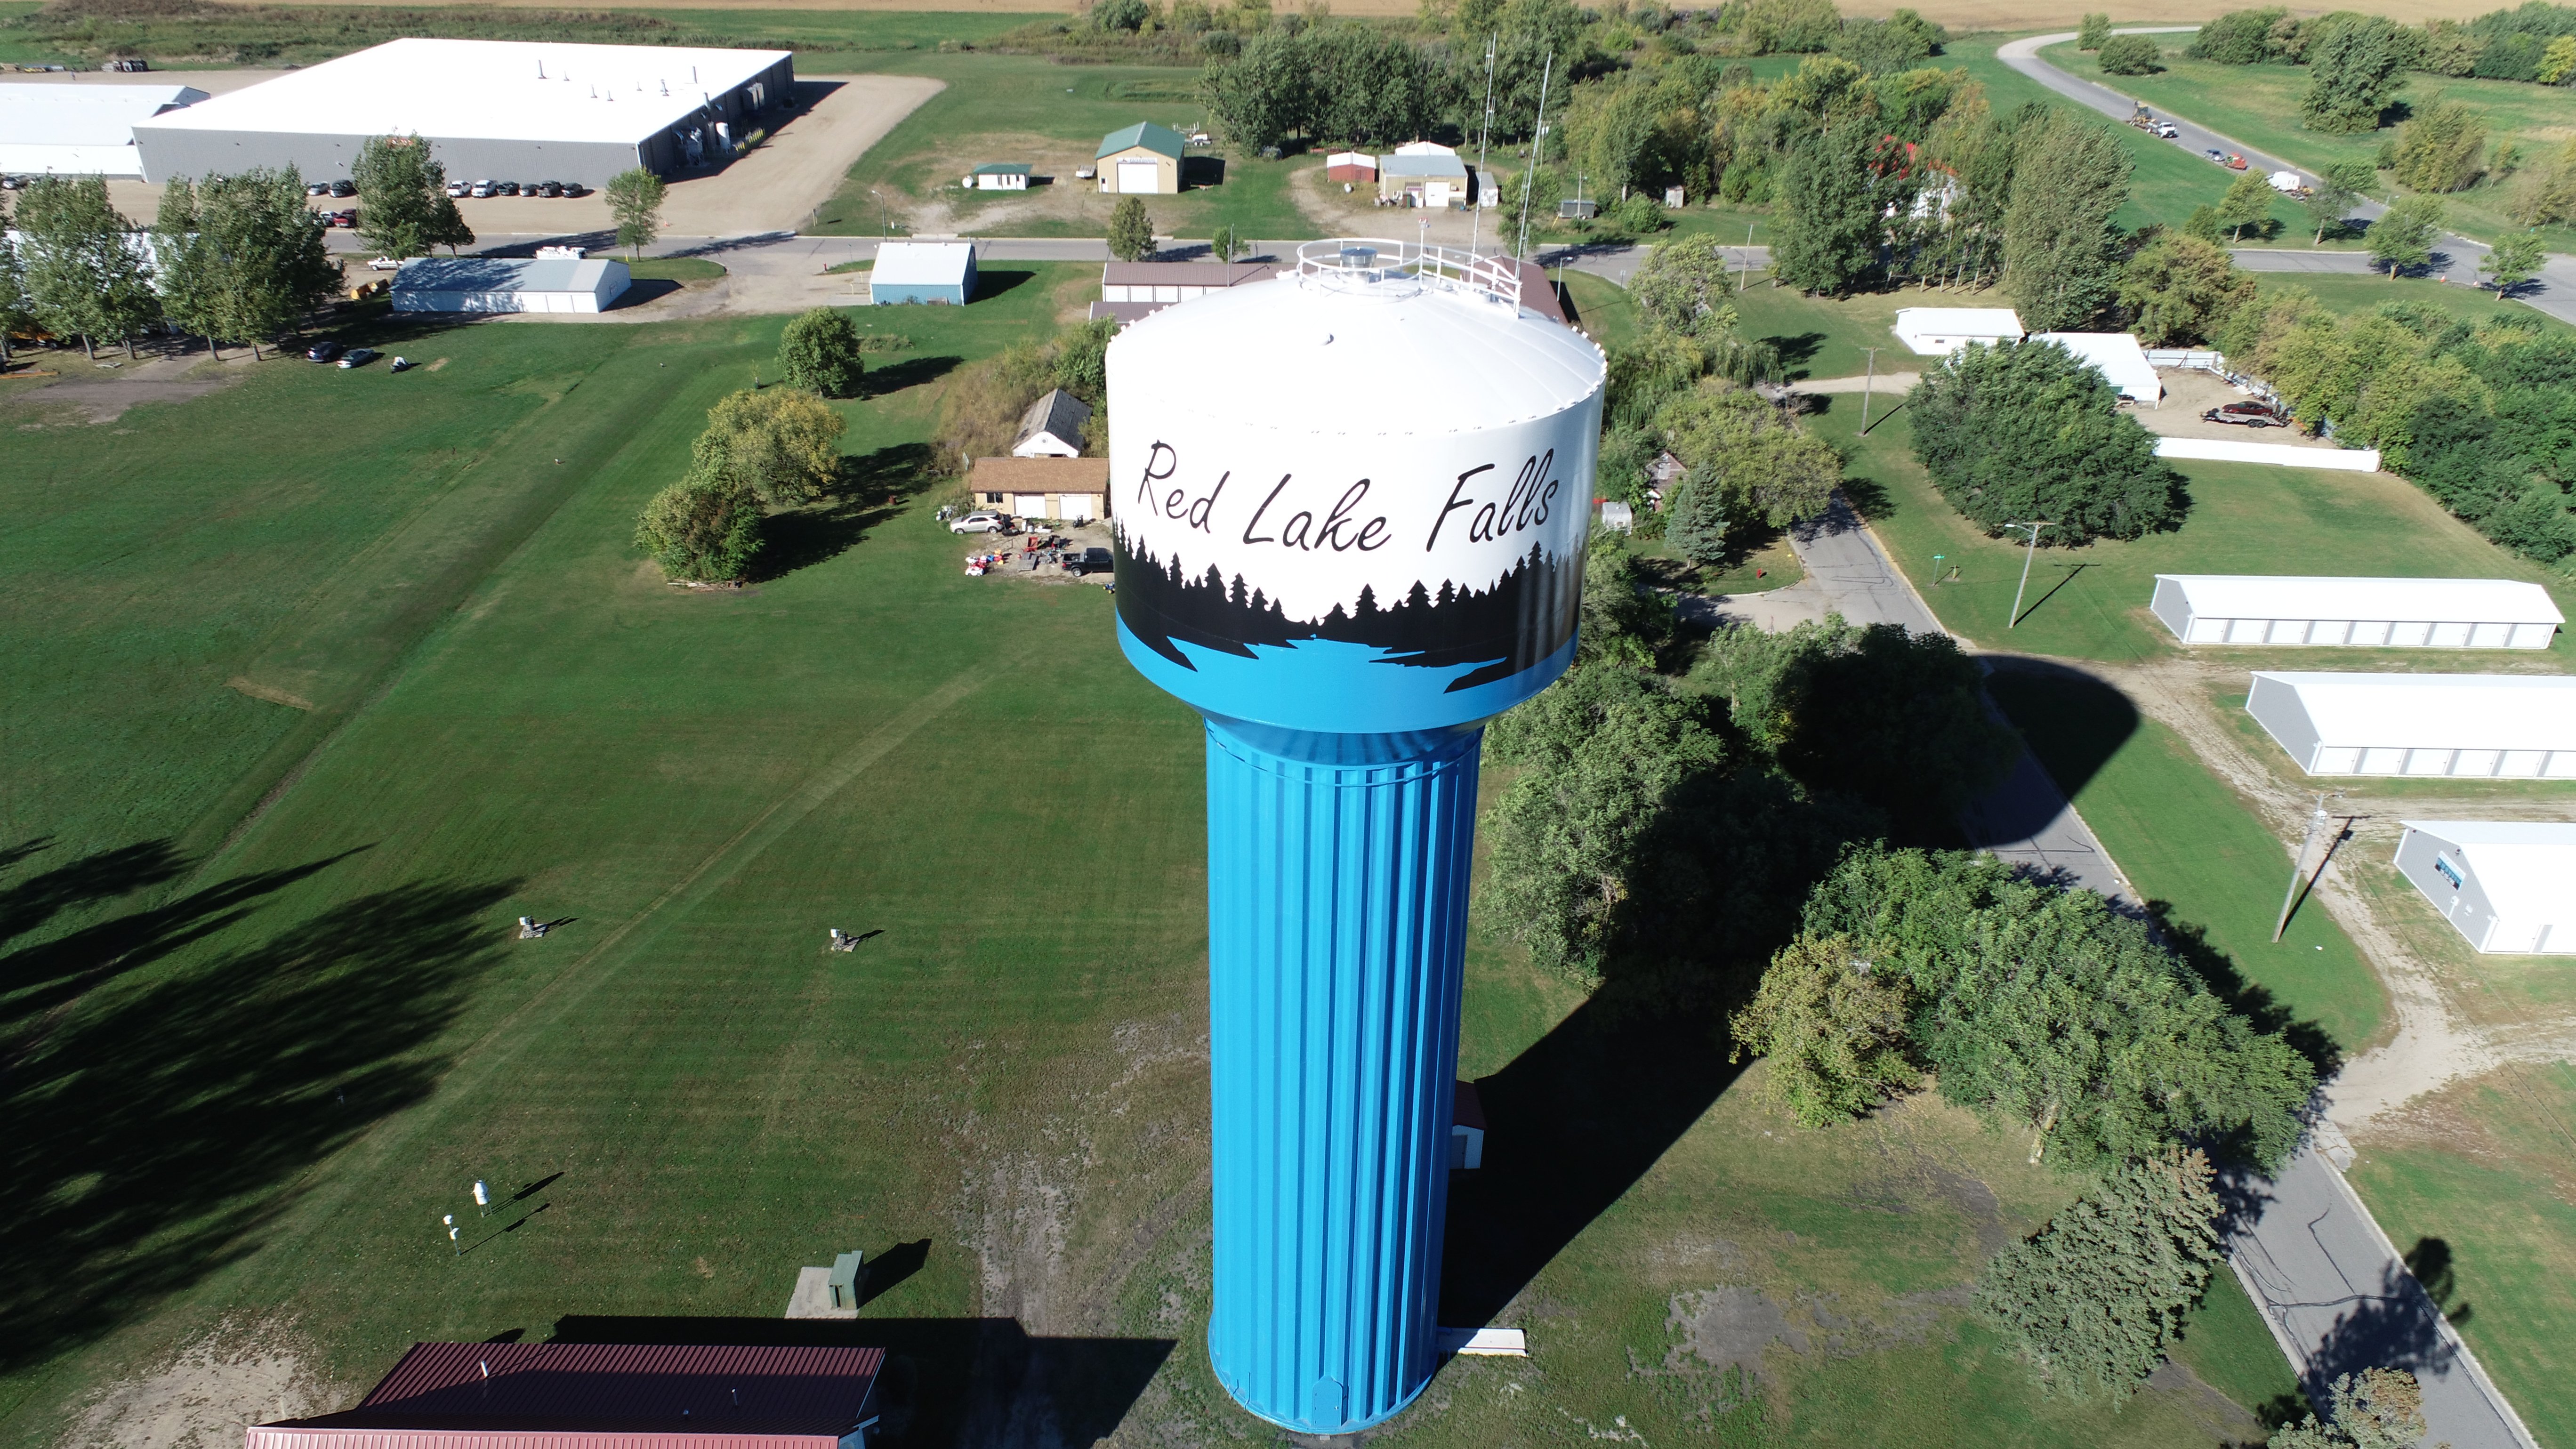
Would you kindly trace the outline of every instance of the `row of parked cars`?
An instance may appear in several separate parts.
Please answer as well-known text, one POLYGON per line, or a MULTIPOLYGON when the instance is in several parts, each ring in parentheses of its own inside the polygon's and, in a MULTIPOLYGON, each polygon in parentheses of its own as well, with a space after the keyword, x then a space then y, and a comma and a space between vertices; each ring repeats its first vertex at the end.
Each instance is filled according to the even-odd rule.
POLYGON ((525 183, 484 179, 470 182, 454 181, 447 185, 447 194, 452 197, 471 197, 475 198, 527 196, 534 197, 577 197, 587 194, 588 189, 579 184, 549 180, 525 183))

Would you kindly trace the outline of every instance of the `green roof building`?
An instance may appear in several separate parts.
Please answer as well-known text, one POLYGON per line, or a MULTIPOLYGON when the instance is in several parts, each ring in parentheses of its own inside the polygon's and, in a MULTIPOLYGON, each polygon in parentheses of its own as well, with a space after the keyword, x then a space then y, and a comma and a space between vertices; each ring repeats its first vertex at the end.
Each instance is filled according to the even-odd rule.
POLYGON ((1185 144, 1179 133, 1149 122, 1141 122, 1105 136, 1096 155, 1100 192, 1116 194, 1179 194, 1180 170, 1185 144))

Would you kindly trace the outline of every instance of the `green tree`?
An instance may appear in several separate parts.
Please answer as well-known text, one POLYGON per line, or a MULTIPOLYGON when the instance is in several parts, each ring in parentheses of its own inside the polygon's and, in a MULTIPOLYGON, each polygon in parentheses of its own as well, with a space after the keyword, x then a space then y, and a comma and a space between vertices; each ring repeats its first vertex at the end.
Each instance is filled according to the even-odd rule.
POLYGON ((1946 40, 1946 33, 1911 10, 1900 10, 1886 21, 1857 17, 1843 19, 1830 46, 1831 53, 1848 60, 1870 76, 1894 76, 1924 64, 1946 40))
POLYGON ((620 172, 611 178, 602 192, 615 222, 615 244, 628 247, 632 260, 644 245, 650 244, 658 238, 667 186, 661 177, 648 169, 637 167, 620 172))
POLYGON ((1095 410, 1095 421, 1106 406, 1105 352, 1119 329, 1113 319, 1105 318, 1068 329, 1057 341, 1052 366, 1053 385, 1070 392, 1095 410))
POLYGON ((1312 112, 1304 126, 1310 133, 1363 144, 1404 141, 1419 136, 1433 119, 1434 70, 1421 51, 1402 36, 1369 26, 1339 25, 1317 30, 1305 38, 1312 112))
POLYGON ((1108 231, 1108 244, 1113 256, 1122 261, 1136 261, 1144 259, 1154 251, 1154 228, 1141 197, 1127 196, 1119 201, 1113 212, 1108 231))
POLYGON ((387 257, 403 259, 428 255, 435 246, 462 247, 476 239, 445 189, 447 181, 442 164, 433 157, 429 144, 419 137, 394 135, 367 138, 351 173, 358 192, 358 236, 387 257))
POLYGON ((1315 107, 1312 68, 1305 37, 1273 29, 1254 36, 1232 60, 1209 66, 1200 79, 1200 95, 1222 131, 1237 145, 1252 149, 1277 146, 1312 123, 1315 107))
POLYGON ((2436 197, 2414 196, 2399 200, 2369 226, 2365 237, 2372 262, 2385 268, 2392 281, 2404 268, 2429 266, 2433 247, 2440 238, 2444 204, 2436 197))
POLYGON ((303 181, 297 171, 260 168, 234 176, 210 176, 195 184, 178 177, 166 188, 154 231, 164 309, 175 324, 207 339, 211 352, 223 341, 257 348, 314 310, 339 287, 342 273, 328 254, 324 219, 306 205, 303 181))
POLYGON ((2544 85, 2563 85, 2576 77, 2576 35, 2563 34, 2552 38, 2544 50, 2535 72, 2537 80, 2544 85))
POLYGON ((748 389, 725 396, 708 412, 709 424, 692 446, 693 471, 742 485, 771 506, 804 503, 820 496, 838 477, 842 456, 839 443, 847 424, 815 394, 788 385, 764 389, 748 389))
POLYGON ((1754 1000, 1728 1020, 1733 1062, 1750 1053, 1768 1059, 1763 1092, 1807 1128, 1820 1128, 1858 1116, 1887 1097, 1918 1085, 1922 1074, 1906 1055, 1912 992, 1905 975, 1897 971, 1879 971, 1847 937, 1801 937, 1777 953, 1763 973, 1754 1000))
POLYGON ((2107 74, 2123 76, 2149 75, 2162 69, 2162 49, 2152 37, 2145 35, 2120 35, 2112 38, 2101 46, 2097 61, 2100 69, 2107 74))
POLYGON ((2390 169, 2399 183, 2417 192, 2448 193, 2468 189, 2484 171, 2486 128, 2476 112, 2452 100, 2442 99, 2417 113, 2401 129, 2390 169))
POLYGON ((2342 225, 2352 206, 2376 186, 2376 168, 2368 161, 2343 161, 2330 164, 2320 172, 2318 183, 2302 203, 2314 227, 2315 242, 2321 245, 2328 229, 2342 225))
POLYGON ((2080 330, 2109 305, 2117 293, 2122 241, 2110 218, 2128 198, 2131 158, 2108 128, 2055 111, 2017 131, 2011 198, 2004 220, 2004 286, 2029 331, 2080 330))
POLYGON ((1737 319, 1729 262, 1713 234, 1698 234, 1655 243, 1629 285, 1630 299, 1650 325, 1697 338, 1714 339, 1732 335, 1737 319))
POLYGON ((634 541, 649 551, 671 580, 693 582, 731 581, 741 578, 761 545, 761 504, 748 486, 732 478, 694 469, 688 477, 661 490, 647 504, 640 517, 634 541))
POLYGON ((860 333, 843 308, 827 306, 812 308, 791 320, 783 330, 778 357, 782 377, 788 385, 828 398, 849 397, 858 393, 864 373, 860 333))
POLYGON ((2221 1253, 2210 1165, 2200 1152, 2169 1150, 2115 1168, 2100 1186, 2057 1215, 2039 1234, 2003 1250, 1989 1263, 1976 1295, 1979 1313, 2011 1341, 2050 1390, 2077 1398, 2128 1395, 2144 1382, 2179 1335, 2183 1316, 2199 1298, 2221 1253))
POLYGON ((2080 51, 2098 51, 2111 37, 2111 21, 2107 13, 2086 13, 2081 19, 2076 44, 2080 51))
POLYGON ((2404 29, 2384 17, 2337 11, 2312 23, 2305 49, 2310 78, 2302 99, 2302 117, 2307 128, 2329 134, 2354 134, 2374 130, 2404 84, 2404 68, 2413 48, 2404 29))
POLYGON ((112 207, 104 179, 45 176, 19 193, 12 224, 19 233, 17 259, 28 307, 43 327, 59 336, 81 336, 86 354, 95 357, 95 341, 130 342, 162 314, 147 265, 131 224, 112 207))
POLYGON ((2185 53, 2194 58, 2222 64, 2241 65, 2259 64, 2276 57, 2272 38, 2276 27, 2288 19, 2288 11, 2280 7, 2231 11, 2202 26, 2185 53))
POLYGON ((1925 371, 1910 397, 1915 452, 1953 508, 1994 535, 2012 521, 2051 520, 2044 542, 2069 546, 2095 537, 2134 538, 2179 521, 2177 477, 2155 457, 2153 440, 2134 419, 2117 412, 2117 395, 2101 373, 2052 342, 2028 341, 1969 347, 1925 371))
POLYGON ((2166 236, 2137 251, 2123 269, 2118 300, 2130 316, 2130 329, 2149 347, 2207 344, 2227 318, 2257 295, 2254 278, 2237 270, 2227 252, 2194 236, 2166 236))
POLYGON ((1684 556, 1704 565, 1722 561, 1739 532, 1762 527, 1778 528, 1822 513, 1841 478, 1841 460, 1829 444, 1807 433, 1783 409, 1744 387, 1713 379, 1662 407, 1655 420, 1667 446, 1689 469, 1669 505, 1668 537, 1684 556))
POLYGON ((1211 240, 1211 251, 1217 261, 1231 263, 1236 256, 1249 251, 1251 243, 1232 223, 1218 227, 1211 240))
POLYGON ((2479 270, 2490 275, 2500 293, 2510 294, 2537 275, 2546 258, 2544 241, 2536 231, 2503 235, 2494 243, 2488 256, 2479 263, 2479 270))
POLYGON ((1585 668, 1563 680, 1536 717, 1498 735, 1498 760, 1528 764, 1496 803, 1484 831, 1490 844, 1490 875, 1478 906, 1503 936, 1525 943, 1541 966, 1592 982, 1615 940, 1619 910, 1648 866, 1647 845, 1663 813, 1689 781, 1725 763, 1725 749, 1698 702, 1614 668, 1585 668), (1575 728, 1549 730, 1544 722, 1550 714, 1575 728))
POLYGON ((1971 800, 1999 784, 2021 749, 2017 738, 1989 715, 1982 697, 1983 668, 1944 634, 1913 635, 1898 625, 1848 626, 1786 670, 1770 695, 1785 724, 1765 722, 1780 765, 1810 788, 1846 790, 1886 813, 1902 833, 1918 838, 1944 836, 1971 800))
POLYGON ((10 336, 14 331, 34 325, 36 318, 24 289, 23 269, 19 262, 16 247, 4 231, 0 231, 0 370, 5 370, 11 361, 10 336))
POLYGON ((1885 228, 1871 164, 1877 136, 1874 126, 1855 120, 1812 135, 1788 154, 1775 195, 1779 212, 1770 253, 1775 277, 1809 294, 1841 295, 1873 270, 1885 228))
POLYGON ((2276 193, 2262 174, 2249 170, 2234 181, 2223 195, 2217 207, 2219 221, 2231 228, 2230 241, 2240 241, 2245 227, 2262 222, 2269 217, 2276 193))
POLYGON ((2338 1376, 2330 1388, 2330 1418, 2321 1424, 2312 1412, 2302 1423, 2279 1429, 2267 1442, 2269 1449, 2415 1449, 2429 1432, 2423 1413, 2421 1383, 2411 1371, 2392 1368, 2376 1368, 2338 1376))
POLYGON ((1674 606, 1651 587, 1638 561, 1615 532, 1597 527, 1586 553, 1578 635, 1577 663, 1586 665, 1604 662, 1639 668, 1653 668, 1658 653, 1673 631, 1674 606))

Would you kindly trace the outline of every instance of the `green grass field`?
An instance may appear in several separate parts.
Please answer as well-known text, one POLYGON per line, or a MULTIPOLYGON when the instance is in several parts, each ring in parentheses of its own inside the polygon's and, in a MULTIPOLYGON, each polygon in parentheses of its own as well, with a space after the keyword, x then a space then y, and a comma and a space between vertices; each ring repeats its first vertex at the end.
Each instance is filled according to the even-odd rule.
POLYGON ((2576 1070, 2563 1061, 2511 1067, 2432 1097, 2415 1115, 2420 1128, 2368 1146, 2348 1175, 2390 1237, 2404 1249, 2437 1241, 2455 1276, 2449 1285, 2433 1284, 2450 1317, 2543 1445, 2576 1440, 2576 1391, 2570 1387, 2571 1346, 2576 1346, 2576 1145, 2569 1133, 2576 1116, 2576 1070))
MULTIPOLYGON (((1999 113, 2036 100, 2111 128, 2135 162, 2130 202, 2114 217, 2118 225, 2134 229, 2152 222, 2178 227, 2197 205, 2215 205, 2237 175, 2178 145, 2115 122, 2052 91, 1995 59, 1995 51, 2012 36, 1974 34, 1950 43, 1938 64, 1963 67, 1984 86, 1990 105, 1999 113)), ((2271 218, 2281 226, 2280 244, 2306 243, 2305 214, 2285 198, 2275 202, 2271 218)), ((2092 79, 2089 59, 2074 73, 2092 79)), ((2259 144, 2254 137, 2240 137, 2249 144, 2259 144)), ((2208 119, 2186 111, 2194 119, 2208 119)))
MULTIPOLYGON (((641 500, 679 473, 703 408, 770 360, 779 319, 603 326, 487 323, 405 334, 379 313, 349 331, 432 363, 402 377, 271 362, 224 391, 94 426, 14 403, 0 552, 19 582, 0 629, 7 775, 0 955, 0 1154, 24 1206, 0 1253, 0 1445, 54 1445, 91 1408, 91 1438, 136 1439, 118 1396, 198 1346, 293 1359, 297 1409, 335 1407, 415 1338, 644 1332, 618 1315, 742 1320, 651 1329, 684 1336, 773 1331, 798 1267, 859 1247, 903 1273, 841 1337, 897 1346, 912 1370, 907 1445, 991 1443, 1010 1414, 1050 1415, 1072 1442, 1270 1438, 1216 1391, 1199 1345, 1205 1307, 1204 900, 1197 722, 1120 662, 1099 591, 961 574, 962 543, 929 520, 914 488, 945 369, 1044 327, 1087 272, 1041 266, 971 307, 906 318, 915 349, 872 367, 870 395, 844 404, 853 476, 835 499, 781 516, 759 579, 739 593, 671 590, 627 541, 641 500), (464 1191, 478 1177, 500 1189, 502 1213, 476 1217, 464 1191), (846 957, 822 949, 831 926, 876 934, 846 957), (542 942, 509 939, 519 914, 561 922, 542 942)), ((2019 1144, 1930 1099, 1829 1134, 1796 1132, 1716 1057, 1712 1026, 1587 1002, 1481 939, 1473 949, 1463 1070, 1488 1079, 1500 1161, 1513 1130, 1556 1145, 1518 1170, 1577 1188, 1505 1318, 1531 1331, 1536 1359, 1453 1364, 1388 1441, 1461 1446, 1595 1435, 1854 1445, 2220 1444, 2255 1427, 2186 1383, 2113 1409, 2045 1399, 1962 1308, 1984 1254, 2042 1221, 2083 1184, 2028 1165, 2019 1144)), ((2249 1404, 2275 1390, 2221 1289, 2195 1322, 2184 1359, 2249 1404)), ((195 1381, 218 1425, 281 1412, 230 1370, 195 1381)))
MULTIPOLYGON (((2300 102, 2309 81, 2307 68, 2287 65, 2229 66, 2194 60, 2182 53, 2188 36, 2163 36, 2165 71, 2150 76, 2101 76, 2091 57, 2077 53, 2071 43, 2045 48, 2042 55, 2064 70, 2199 123, 2300 166, 2316 171, 2336 162, 2374 160, 2382 143, 2399 133, 2395 127, 2348 137, 2309 131, 2299 122, 2300 102)), ((2576 100, 2563 89, 2516 82, 2409 74, 2399 100, 2420 111, 2445 98, 2477 111, 2487 124, 2490 146, 2516 144, 2527 162, 2538 163, 2562 147, 2576 126, 2576 100)), ((2509 178, 2443 197, 2452 228, 2485 240, 2521 228, 2504 213, 2513 185, 2509 178)), ((2553 252, 2576 248, 2576 228, 2557 226, 2543 230, 2553 252)), ((2300 237, 2296 218, 2289 221, 2292 240, 2300 237)), ((2383 187, 2394 181, 2382 173, 2383 187)))
MULTIPOLYGON (((820 208, 812 230, 820 234, 871 235, 879 228, 879 208, 871 187, 898 200, 939 197, 955 209, 959 228, 976 232, 978 215, 999 206, 1001 194, 967 194, 956 188, 957 179, 976 164, 995 159, 1029 160, 1051 173, 1069 213, 1010 221, 1001 228, 1011 235, 1102 236, 1117 200, 1072 177, 1073 164, 1089 163, 1102 136, 1143 119, 1183 129, 1202 118, 1194 70, 1141 65, 1061 65, 1039 57, 971 54, 858 57, 855 69, 935 77, 948 87, 914 111, 855 164, 839 191, 820 208)), ((1158 235, 1205 237, 1224 224, 1258 238, 1295 238, 1315 234, 1288 191, 1290 171, 1322 164, 1317 156, 1265 161, 1221 148, 1223 183, 1146 201, 1158 235)))

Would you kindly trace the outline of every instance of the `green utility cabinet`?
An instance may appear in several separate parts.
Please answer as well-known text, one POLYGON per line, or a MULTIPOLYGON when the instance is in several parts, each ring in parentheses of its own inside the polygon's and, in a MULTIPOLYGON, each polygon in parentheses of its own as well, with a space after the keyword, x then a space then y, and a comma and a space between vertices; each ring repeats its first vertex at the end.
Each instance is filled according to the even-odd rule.
POLYGON ((864 1256, 862 1252, 855 1251, 837 1255, 828 1278, 830 1307, 836 1310, 855 1311, 860 1305, 860 1284, 864 1256))

